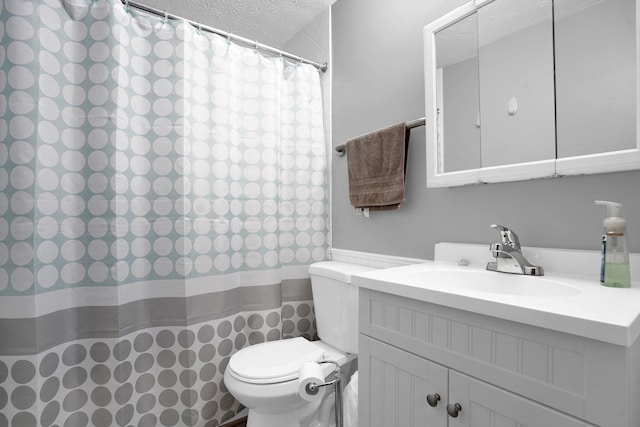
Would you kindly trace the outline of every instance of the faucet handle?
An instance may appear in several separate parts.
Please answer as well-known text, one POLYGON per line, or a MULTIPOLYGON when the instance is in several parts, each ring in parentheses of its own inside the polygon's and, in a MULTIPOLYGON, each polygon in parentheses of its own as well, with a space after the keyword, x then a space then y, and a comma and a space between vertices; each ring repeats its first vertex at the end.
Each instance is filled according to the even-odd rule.
POLYGON ((506 246, 509 246, 514 249, 520 250, 521 248, 518 236, 514 231, 504 226, 496 224, 491 224, 490 227, 497 229, 500 235, 502 244, 506 246))

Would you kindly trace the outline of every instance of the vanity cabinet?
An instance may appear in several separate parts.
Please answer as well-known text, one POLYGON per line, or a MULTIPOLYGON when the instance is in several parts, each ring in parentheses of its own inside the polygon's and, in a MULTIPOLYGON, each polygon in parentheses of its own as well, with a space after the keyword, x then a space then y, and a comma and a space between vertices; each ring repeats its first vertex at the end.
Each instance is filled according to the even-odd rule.
POLYGON ((361 334, 359 344, 359 416, 359 426, 382 427, 402 426, 407 427, 430 426, 439 427, 447 425, 446 401, 448 394, 448 368, 361 334), (434 401, 436 407, 431 407, 426 399, 430 394, 434 400, 437 394, 441 399, 434 401))
POLYGON ((360 287, 359 390, 359 426, 401 427, 414 426, 439 427, 595 427, 638 427, 640 423, 637 406, 640 362, 638 346, 623 347, 538 327, 531 326, 360 287), (455 403, 460 404, 457 418, 449 415, 448 411, 455 413, 455 403), (441 400, 433 400, 437 393, 441 400))
POLYGON ((518 427, 522 425, 530 427, 587 427, 593 425, 496 387, 379 341, 362 334, 360 342, 360 407, 364 410, 360 414, 361 426, 397 427, 495 427, 518 427), (448 416, 449 409, 457 417, 448 416))

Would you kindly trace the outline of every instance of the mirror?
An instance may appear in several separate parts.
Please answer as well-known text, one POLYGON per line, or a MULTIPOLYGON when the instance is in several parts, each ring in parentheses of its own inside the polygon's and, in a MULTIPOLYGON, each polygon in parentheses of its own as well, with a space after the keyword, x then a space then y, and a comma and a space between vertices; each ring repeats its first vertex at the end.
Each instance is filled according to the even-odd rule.
POLYGON ((556 88, 558 147, 557 158, 563 158, 636 148, 636 15, 635 0, 556 0, 555 9, 556 88))
POLYGON ((435 37, 436 49, 437 85, 436 98, 437 106, 438 152, 441 160, 439 170, 448 172, 472 169, 481 167, 480 122, 479 124, 480 100, 478 53, 478 17, 475 12, 437 32, 435 37), (447 144, 443 144, 446 135, 447 144))
POLYGON ((553 48, 552 9, 551 0, 499 0, 488 4, 477 11, 478 17, 480 85, 481 136, 482 146, 481 167, 487 167, 554 159, 555 151, 553 60, 553 48))
POLYGON ((640 169, 640 150, 638 144, 638 28, 636 24, 640 0, 478 0, 468 3, 425 27, 425 81, 427 136, 427 187, 435 187, 507 181, 567 175, 640 169))

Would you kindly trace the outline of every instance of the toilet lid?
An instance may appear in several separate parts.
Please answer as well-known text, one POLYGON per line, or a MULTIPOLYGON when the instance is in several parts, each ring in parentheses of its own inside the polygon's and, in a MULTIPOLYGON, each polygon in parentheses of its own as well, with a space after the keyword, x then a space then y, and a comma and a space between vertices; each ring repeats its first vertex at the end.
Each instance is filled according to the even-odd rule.
POLYGON ((236 353, 231 359, 228 366, 234 374, 242 380, 258 384, 265 384, 283 382, 297 378, 302 364, 309 361, 322 361, 323 353, 322 348, 303 338, 293 338, 278 341, 274 341, 250 346, 236 353))

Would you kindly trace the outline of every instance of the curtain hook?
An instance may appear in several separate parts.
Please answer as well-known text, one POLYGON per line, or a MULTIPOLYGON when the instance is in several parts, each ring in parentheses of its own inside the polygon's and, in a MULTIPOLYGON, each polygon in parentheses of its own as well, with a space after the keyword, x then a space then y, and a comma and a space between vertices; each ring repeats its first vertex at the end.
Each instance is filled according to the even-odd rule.
POLYGON ((200 22, 198 22, 197 29, 199 34, 201 34, 202 30, 202 26, 200 22))
POLYGON ((296 67, 299 67, 302 63, 302 57, 300 56, 298 56, 298 61, 296 65, 296 67))
POLYGON ((254 43, 254 50, 256 54, 258 54, 259 46, 259 44, 257 40, 254 43))
POLYGON ((129 0, 124 0, 124 6, 125 12, 129 13, 130 11, 130 9, 129 0))
POLYGON ((163 23, 165 26, 168 22, 169 16, 168 17, 168 13, 165 9, 164 14, 163 23))
POLYGON ((231 33, 227 32, 226 35, 226 40, 228 45, 231 45, 232 41, 231 43, 231 33))

